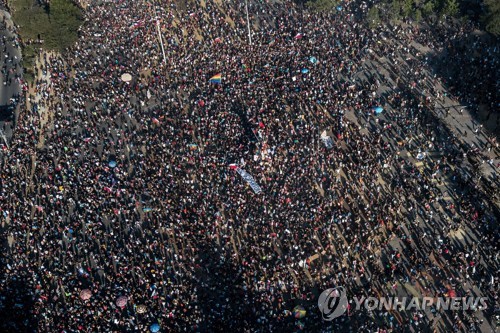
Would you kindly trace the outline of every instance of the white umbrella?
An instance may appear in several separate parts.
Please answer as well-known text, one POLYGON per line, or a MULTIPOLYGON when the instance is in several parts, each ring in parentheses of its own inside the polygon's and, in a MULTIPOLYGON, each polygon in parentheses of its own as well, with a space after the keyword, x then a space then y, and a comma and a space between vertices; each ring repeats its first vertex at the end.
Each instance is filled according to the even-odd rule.
POLYGON ((129 82, 133 79, 132 78, 131 74, 127 73, 125 73, 121 75, 121 80, 125 82, 129 82))

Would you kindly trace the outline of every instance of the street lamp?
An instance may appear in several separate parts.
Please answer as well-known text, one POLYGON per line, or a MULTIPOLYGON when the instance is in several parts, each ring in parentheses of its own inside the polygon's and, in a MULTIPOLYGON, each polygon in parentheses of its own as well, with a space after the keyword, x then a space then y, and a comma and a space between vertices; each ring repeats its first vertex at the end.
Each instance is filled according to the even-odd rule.
POLYGON ((244 1, 246 2, 246 14, 247 22, 248 32, 249 44, 252 45, 251 33, 250 26, 249 16, 248 9, 248 0, 244 1))

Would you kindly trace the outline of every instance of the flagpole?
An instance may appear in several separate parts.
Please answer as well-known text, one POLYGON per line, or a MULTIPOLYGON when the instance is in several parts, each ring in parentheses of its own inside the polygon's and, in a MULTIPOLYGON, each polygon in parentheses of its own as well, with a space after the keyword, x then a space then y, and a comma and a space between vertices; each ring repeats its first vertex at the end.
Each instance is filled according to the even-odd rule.
POLYGON ((154 11, 155 12, 154 14, 156 22, 157 33, 161 48, 164 62, 165 66, 167 63, 167 61, 164 47, 162 35, 161 31, 160 20, 158 17, 157 6, 157 5, 154 0, 153 2, 153 6, 151 7, 154 11))
POLYGON ((165 65, 167 62, 164 47, 161 33, 160 22, 157 16, 156 21, 157 19, 157 26, 158 34, 162 51, 164 61, 165 65))
POLYGON ((247 24, 248 32, 249 44, 252 45, 251 33, 250 26, 249 16, 248 9, 248 0, 246 0, 246 12, 247 24))

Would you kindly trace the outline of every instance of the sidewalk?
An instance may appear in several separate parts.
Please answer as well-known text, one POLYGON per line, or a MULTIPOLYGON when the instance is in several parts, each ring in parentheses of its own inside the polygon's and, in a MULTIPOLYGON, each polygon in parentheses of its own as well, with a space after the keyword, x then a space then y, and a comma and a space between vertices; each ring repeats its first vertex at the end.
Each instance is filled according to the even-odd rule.
MULTIPOLYGON (((15 75, 22 77, 22 68, 20 64, 22 55, 20 46, 10 14, 4 10, 0 10, 0 20, 5 20, 5 28, 0 32, 1 36, 5 38, 5 45, 2 40, 0 45, 5 46, 6 52, 0 52, 2 63, 6 65, 6 74, 0 73, 0 106, 7 108, 12 105, 12 97, 21 93, 21 82, 15 79, 15 75)), ((1 130, 5 126, 4 133, 8 141, 12 137, 14 121, 3 117, 7 117, 7 114, 1 114, 0 128, 1 130)), ((18 114, 18 110, 13 111, 7 110, 0 112, 14 112, 13 117, 17 118, 18 114)), ((3 139, 0 144, 4 144, 3 139)))
POLYGON ((37 148, 43 147, 45 141, 44 130, 43 130, 48 122, 50 122, 47 129, 51 131, 53 127, 52 120, 53 117, 51 112, 43 102, 51 92, 52 83, 51 80, 51 71, 48 65, 45 61, 45 57, 53 54, 49 52, 43 51, 37 58, 35 65, 37 69, 35 82, 29 89, 29 94, 32 98, 27 100, 27 110, 31 111, 34 105, 37 105, 37 112, 40 120, 38 125, 39 137, 37 148), (40 81, 38 85, 35 83, 40 81))

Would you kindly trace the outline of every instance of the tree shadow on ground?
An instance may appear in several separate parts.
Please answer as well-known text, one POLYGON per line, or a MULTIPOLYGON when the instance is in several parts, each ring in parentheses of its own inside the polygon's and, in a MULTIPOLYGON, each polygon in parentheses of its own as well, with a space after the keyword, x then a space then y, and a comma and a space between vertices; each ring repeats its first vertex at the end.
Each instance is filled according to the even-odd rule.
POLYGON ((496 136, 500 136, 500 39, 481 31, 477 30, 466 36, 449 41, 441 52, 430 55, 431 62, 435 75, 441 78, 445 89, 456 98, 470 111, 475 121, 482 124, 489 132, 496 136))

